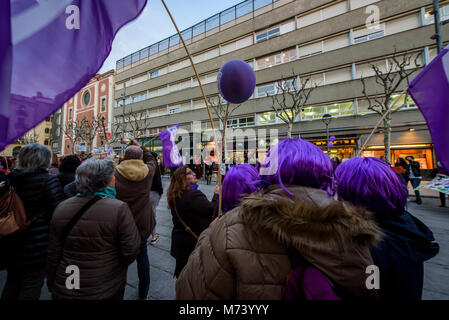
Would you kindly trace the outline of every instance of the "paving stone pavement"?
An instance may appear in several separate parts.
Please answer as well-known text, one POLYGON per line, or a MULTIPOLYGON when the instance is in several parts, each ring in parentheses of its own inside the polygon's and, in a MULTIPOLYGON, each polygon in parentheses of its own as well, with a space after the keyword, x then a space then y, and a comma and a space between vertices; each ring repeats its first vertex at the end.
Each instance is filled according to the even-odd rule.
MULTIPOLYGON (((408 211, 423 221, 434 233, 436 239, 440 246, 440 253, 434 258, 425 263, 425 269, 423 299, 430 300, 449 300, 449 208, 439 208, 439 199, 424 197, 422 206, 409 201, 408 211)), ((175 280, 173 276, 175 265, 175 259, 171 257, 170 250, 172 223, 172 218, 167 206, 167 201, 164 193, 157 208, 157 224, 156 231, 160 237, 158 242, 154 245, 148 245, 148 254, 150 261, 151 268, 150 272, 151 276, 149 295, 149 300, 170 300, 175 299, 175 280)), ((125 292, 125 300, 136 300, 138 296, 138 281, 136 264, 135 262, 129 266, 127 278, 127 284, 125 292)), ((213 194, 214 184, 208 185, 200 181, 200 190, 204 192, 210 200, 213 194)), ((3 289, 4 283, 6 279, 6 271, 0 271, 0 293, 3 289)), ((51 297, 45 285, 41 295, 41 300, 49 300, 51 297)), ((163 180, 164 191, 168 190, 169 178, 164 175, 163 180)), ((412 201, 415 197, 410 197, 412 201)))

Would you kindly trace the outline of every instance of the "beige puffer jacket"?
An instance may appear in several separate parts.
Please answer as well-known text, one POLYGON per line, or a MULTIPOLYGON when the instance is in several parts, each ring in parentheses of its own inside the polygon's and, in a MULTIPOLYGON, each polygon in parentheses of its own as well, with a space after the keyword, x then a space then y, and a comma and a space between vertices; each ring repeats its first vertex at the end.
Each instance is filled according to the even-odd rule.
POLYGON ((227 213, 213 226, 202 233, 196 248, 176 282, 176 299, 245 299, 249 300, 260 299, 283 300, 286 279, 292 268, 291 262, 286 252, 286 245, 292 245, 311 263, 341 287, 347 294, 360 299, 376 299, 376 293, 366 288, 366 267, 373 264, 368 247, 380 241, 381 234, 370 213, 344 202, 337 201, 327 195, 326 191, 296 186, 287 186, 288 190, 294 193, 294 197, 289 197, 279 185, 267 187, 260 193, 247 196, 242 200, 241 206, 227 213))

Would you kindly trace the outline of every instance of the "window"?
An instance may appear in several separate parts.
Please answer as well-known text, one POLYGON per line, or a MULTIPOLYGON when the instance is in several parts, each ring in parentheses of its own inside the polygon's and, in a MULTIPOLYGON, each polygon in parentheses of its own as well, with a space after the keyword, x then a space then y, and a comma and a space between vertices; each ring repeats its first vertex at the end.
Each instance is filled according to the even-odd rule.
POLYGON ((134 103, 142 101, 147 99, 148 97, 147 91, 143 93, 139 94, 133 97, 132 99, 132 103, 134 103))
POLYGON ((255 118, 254 116, 252 117, 248 117, 237 119, 228 120, 227 123, 227 128, 235 127, 242 128, 240 127, 245 127, 254 126, 255 122, 255 118))
POLYGON ((49 144, 49 140, 45 140, 44 142, 45 143, 43 144, 48 146, 49 144))
POLYGON ((71 120, 72 120, 72 108, 69 108, 69 112, 68 119, 71 120))
POLYGON ((264 112, 266 113, 260 114, 258 116, 258 124, 263 125, 272 124, 276 123, 276 116, 275 112, 264 112))
POLYGON ((89 91, 86 91, 83 95, 83 99, 82 99, 84 106, 88 106, 90 102, 90 95, 89 91))
POLYGON ((151 72, 150 75, 150 79, 152 79, 158 76, 159 72, 158 70, 151 72))
POLYGON ((338 117, 352 115, 354 114, 354 106, 352 101, 350 102, 338 103, 329 105, 319 106, 313 106, 304 108, 302 114, 302 120, 313 120, 322 119, 324 114, 330 114, 334 117, 338 117))
POLYGON ((290 49, 290 50, 278 53, 274 55, 269 56, 257 59, 256 62, 256 66, 257 70, 268 68, 277 65, 284 63, 285 63, 296 60, 296 49, 290 49))
POLYGON ((383 30, 381 30, 371 34, 358 37, 354 38, 354 44, 357 44, 371 40, 377 39, 382 37, 385 36, 385 31, 383 30))
POLYGON ((274 84, 270 84, 257 87, 257 92, 256 90, 257 95, 256 97, 258 98, 276 94, 275 84, 273 83, 274 84))
POLYGON ((279 27, 275 27, 277 28, 270 29, 256 35, 256 43, 258 43, 274 38, 279 36, 280 34, 280 29, 279 27))
POLYGON ((168 110, 168 114, 173 114, 178 113, 180 112, 180 108, 172 108, 168 110))
POLYGON ((310 57, 316 55, 321 54, 323 49, 323 41, 319 41, 314 43, 302 46, 299 47, 299 58, 301 59, 310 57))
POLYGON ((104 97, 102 98, 101 99, 101 112, 105 112, 106 110, 106 98, 104 97))
MULTIPOLYGON (((433 14, 430 13, 433 11, 433 8, 429 8, 426 12, 424 18, 424 23, 425 25, 434 24, 435 19, 433 14)), ((440 8, 440 19, 441 21, 445 21, 449 19, 449 5, 445 5, 441 7, 440 8)))
POLYGON ((47 135, 50 131, 50 129, 49 128, 45 128, 45 132, 47 135))

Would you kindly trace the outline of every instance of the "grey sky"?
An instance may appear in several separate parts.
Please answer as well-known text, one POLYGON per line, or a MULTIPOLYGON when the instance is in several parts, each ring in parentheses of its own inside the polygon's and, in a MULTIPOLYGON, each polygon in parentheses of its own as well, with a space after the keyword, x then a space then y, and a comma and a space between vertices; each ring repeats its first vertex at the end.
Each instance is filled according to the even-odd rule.
MULTIPOLYGON (((160 0, 148 0, 147 6, 138 18, 125 26, 118 32, 113 44, 111 52, 99 72, 103 73, 116 67, 116 61, 134 52, 177 33, 167 13, 160 0)), ((164 0, 170 10, 178 26, 181 31, 215 14, 243 1, 241 0, 164 0)))

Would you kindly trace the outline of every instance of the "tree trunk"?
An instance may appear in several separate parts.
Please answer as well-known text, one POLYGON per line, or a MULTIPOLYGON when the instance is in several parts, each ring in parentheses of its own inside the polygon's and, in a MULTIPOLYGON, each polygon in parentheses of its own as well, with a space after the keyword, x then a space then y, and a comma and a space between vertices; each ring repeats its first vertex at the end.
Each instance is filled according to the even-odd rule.
POLYGON ((287 136, 289 138, 293 137, 291 136, 292 132, 293 123, 290 122, 288 125, 288 129, 287 136))
POLYGON ((384 120, 384 134, 385 158, 388 164, 391 164, 391 151, 390 153, 391 145, 391 117, 392 116, 388 115, 387 116, 384 120))

